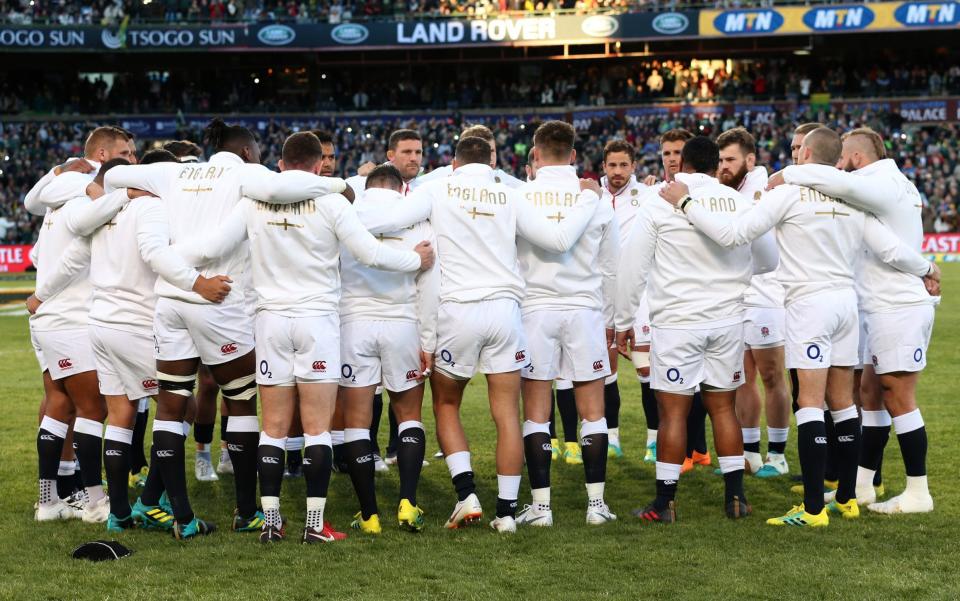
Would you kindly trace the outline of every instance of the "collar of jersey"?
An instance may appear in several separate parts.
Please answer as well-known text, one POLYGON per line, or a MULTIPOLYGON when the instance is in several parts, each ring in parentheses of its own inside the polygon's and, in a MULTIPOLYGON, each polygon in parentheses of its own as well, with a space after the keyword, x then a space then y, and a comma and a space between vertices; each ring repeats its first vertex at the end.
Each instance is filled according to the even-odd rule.
POLYGON ((551 166, 544 166, 537 169, 537 176, 535 182, 537 182, 544 178, 548 180, 555 180, 559 181, 568 180, 578 182, 576 168, 572 165, 555 165, 551 166))
POLYGON ((675 180, 685 184, 691 189, 694 189, 699 187, 717 182, 716 178, 710 176, 702 173, 677 173, 675 176, 675 180))
POLYGON ((363 203, 367 202, 386 201, 394 202, 403 200, 403 195, 402 194, 393 190, 380 188, 371 188, 364 191, 360 197, 359 202, 363 203))
POLYGON ((237 155, 231 152, 222 151, 216 153, 211 156, 208 162, 211 163, 224 163, 243 164, 243 160, 237 155))
POLYGON ((859 175, 868 176, 893 170, 897 170, 899 173, 899 169, 896 165, 896 162, 892 159, 887 158, 876 161, 857 170, 855 173, 859 175))
POLYGON ((465 175, 472 176, 483 175, 492 178, 493 174, 493 169, 488 165, 477 163, 472 163, 459 167, 453 171, 453 175, 465 175))

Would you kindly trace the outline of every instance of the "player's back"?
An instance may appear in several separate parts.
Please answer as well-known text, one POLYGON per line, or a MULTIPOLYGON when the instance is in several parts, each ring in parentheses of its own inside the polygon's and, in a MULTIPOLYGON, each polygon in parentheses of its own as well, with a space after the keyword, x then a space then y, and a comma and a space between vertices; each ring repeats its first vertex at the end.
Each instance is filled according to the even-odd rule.
MULTIPOLYGON (((889 182, 889 195, 884 199, 883 208, 875 212, 875 216, 905 243, 917 251, 921 249, 923 238, 923 229, 921 216, 922 200, 917 188, 900 170, 893 159, 883 159, 857 170, 856 174, 863 177, 882 177, 889 182)), ((867 249, 862 250, 862 261, 857 272, 857 288, 860 305, 868 312, 889 310, 907 305, 920 304, 930 304, 936 300, 925 291, 922 281, 912 275, 889 267, 867 249)))
POLYGON ((784 203, 785 214, 776 229, 780 258, 778 277, 786 289, 786 299, 788 303, 814 293, 853 286, 855 269, 863 241, 865 213, 841 201, 809 188, 786 184, 765 195, 761 202, 784 203))
POLYGON ((139 217, 147 211, 159 207, 160 200, 152 197, 141 197, 128 202, 112 220, 98 229, 90 238, 91 250, 90 281, 93 287, 93 298, 90 308, 90 321, 99 325, 126 330, 151 330, 157 296, 155 290, 157 275, 143 259, 139 251, 138 234, 139 217))
MULTIPOLYGON (((45 331, 74 328, 86 328, 92 289, 89 278, 89 268, 85 268, 76 275, 68 286, 52 297, 44 300, 34 315, 30 317, 30 324, 35 330, 45 331)), ((38 290, 57 271, 61 256, 76 237, 67 226, 67 213, 88 202, 87 197, 80 197, 69 201, 58 208, 47 211, 36 245, 38 249, 36 262, 37 268, 36 283, 38 290)))
MULTIPOLYGON (((647 293, 652 324, 662 327, 681 327, 701 324, 728 325, 742 321, 742 296, 752 274, 751 251, 749 245, 728 249, 722 247, 693 227, 682 213, 667 203, 662 201, 645 203, 643 210, 647 210, 657 230, 655 256, 647 293)), ((699 173, 688 174, 680 173, 675 178, 689 187, 691 197, 708 211, 733 217, 750 209, 750 202, 733 189, 719 183, 715 178, 699 173)))
MULTIPOLYGON (((619 238, 610 228, 617 228, 614 211, 611 204, 601 202, 583 234, 569 251, 561 253, 546 250, 522 238, 517 238, 517 249, 520 267, 526 284, 526 293, 523 303, 524 308, 568 308, 572 306, 598 309, 602 308, 601 272, 598 268, 601 240, 605 235, 615 236, 616 250, 619 250, 619 238)), ((559 223, 576 204, 581 191, 579 179, 574 166, 546 166, 538 168, 536 180, 521 185, 518 191, 522 197, 521 202, 526 202, 542 215, 559 223)))
MULTIPOLYGON (((342 292, 340 304, 341 322, 349 321, 350 317, 362 315, 370 319, 416 319, 415 305, 417 273, 387 271, 365 266, 356 259, 342 243, 340 249, 340 269, 342 292)), ((362 224, 366 216, 390 209, 393 204, 403 202, 403 196, 398 192, 386 189, 372 188, 365 191, 353 204, 362 224)), ((423 222, 392 232, 376 235, 385 246, 399 250, 412 250, 420 241, 431 239, 430 226, 423 222)))
POLYGON ((291 204, 273 204, 245 199, 243 209, 252 260, 251 283, 257 294, 257 310, 268 310, 290 316, 304 315, 337 310, 340 296, 339 241, 337 234, 337 222, 344 212, 353 210, 345 198, 337 193, 291 204))
POLYGON ((441 280, 440 301, 467 302, 505 298, 521 301, 524 295, 524 283, 517 264, 517 217, 514 203, 523 200, 514 191, 494 181, 491 168, 487 165, 475 163, 458 168, 449 178, 427 184, 421 192, 430 195, 432 204, 431 223, 437 239, 437 254, 441 280))

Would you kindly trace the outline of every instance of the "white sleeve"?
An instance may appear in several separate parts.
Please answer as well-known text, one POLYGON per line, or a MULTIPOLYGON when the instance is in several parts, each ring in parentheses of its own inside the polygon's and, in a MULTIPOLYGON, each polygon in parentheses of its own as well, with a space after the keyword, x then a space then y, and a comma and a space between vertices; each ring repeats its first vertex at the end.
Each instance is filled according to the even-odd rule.
POLYGON ((56 295, 75 280, 77 274, 90 265, 91 255, 90 239, 86 237, 77 237, 66 248, 61 256, 56 270, 50 277, 46 278, 43 284, 37 288, 34 294, 39 300, 44 301, 56 295))
POLYGON ((732 218, 728 216, 713 213, 705 208, 696 200, 687 204, 685 214, 692 225, 722 247, 729 248, 749 244, 776 226, 783 219, 789 204, 782 194, 772 193, 743 213, 732 218))
POLYGON ((512 200, 517 216, 517 233, 531 243, 546 250, 559 253, 568 251, 580 238, 596 211, 599 198, 594 192, 586 190, 581 192, 575 205, 558 223, 553 223, 538 211, 524 198, 517 193, 513 194, 512 200))
POLYGON ((55 177, 50 170, 31 190, 24 199, 25 207, 31 213, 37 215, 44 215, 47 208, 55 209, 61 206, 66 202, 77 197, 86 195, 86 188, 92 181, 88 175, 77 172, 67 172, 55 177))
MULTIPOLYGON (((70 206, 69 211, 66 216, 66 226, 71 233, 78 236, 88 236, 103 225, 109 223, 130 200, 126 188, 120 188, 95 200, 84 197, 83 201, 70 206)), ((160 202, 158 198, 155 202, 160 202)))
POLYGON ((172 284, 184 290, 190 291, 200 274, 184 261, 182 257, 173 250, 169 243, 169 225, 165 208, 159 199, 143 198, 138 201, 144 204, 137 216, 137 239, 140 256, 151 268, 156 273, 172 284))
POLYGON ((637 212, 629 238, 622 252, 616 277, 615 327, 616 331, 625 331, 632 328, 639 305, 646 288, 646 279, 654 260, 657 236, 657 229, 651 210, 642 208, 637 212))
MULTIPOLYGON (((438 309, 439 305, 440 271, 439 262, 435 261, 434 265, 429 269, 418 274, 416 279, 417 291, 417 315, 421 349, 425 352, 432 353, 436 351, 438 309)), ((430 231, 427 239, 436 247, 436 236, 430 231)))
POLYGON ((234 251, 247 238, 246 219, 246 210, 251 201, 245 199, 238 203, 222 224, 210 233, 195 236, 187 240, 176 243, 171 248, 182 257, 187 264, 194 266, 201 266, 234 251))
POLYGON ((921 277, 926 276, 930 270, 930 263, 921 255, 905 243, 885 225, 872 215, 867 215, 864 226, 864 241, 868 249, 882 261, 898 270, 921 277))
POLYGON ((344 192, 346 185, 343 179, 318 176, 305 171, 292 169, 278 173, 272 171, 261 165, 248 164, 243 166, 240 181, 242 195, 253 199, 272 204, 288 204, 321 197, 330 194, 344 192))
POLYGON ((514 176, 506 172, 501 169, 497 169, 501 180, 500 183, 510 188, 517 188, 525 183, 514 176))
POLYGON ((156 163, 148 165, 125 165, 117 166, 109 170, 104 177, 104 190, 112 190, 123 188, 132 188, 146 191, 156 196, 163 198, 167 193, 173 180, 185 166, 178 163, 156 163))
POLYGON ((37 215, 46 215, 47 206, 40 202, 40 195, 42 191, 56 176, 52 168, 29 190, 24 198, 24 205, 28 212, 37 215))
POLYGON ((399 251, 385 246, 370 233, 359 220, 354 209, 342 195, 330 207, 323 207, 331 212, 335 234, 341 242, 358 261, 366 266, 387 271, 406 272, 418 271, 421 261, 419 255, 412 251, 399 251))
POLYGON ((620 234, 617 220, 613 218, 604 229, 599 243, 598 265, 602 280, 602 296, 603 306, 602 310, 606 328, 614 328, 614 321, 616 289, 616 279, 620 254, 620 234))
POLYGON ((881 174, 866 177, 840 170, 828 165, 807 164, 787 166, 782 173, 786 183, 809 187, 829 196, 840 199, 865 212, 882 214, 889 206, 888 200, 895 200, 897 196, 897 188, 892 179, 881 174))
POLYGON ((771 272, 777 268, 779 264, 779 249, 776 237, 773 229, 756 238, 751 244, 752 266, 754 275, 771 272))
POLYGON ((426 189, 419 189, 410 195, 397 202, 392 204, 389 210, 377 211, 365 211, 362 223, 371 234, 377 234, 393 232, 426 220, 430 218, 432 211, 432 197, 430 193, 430 187, 426 189))

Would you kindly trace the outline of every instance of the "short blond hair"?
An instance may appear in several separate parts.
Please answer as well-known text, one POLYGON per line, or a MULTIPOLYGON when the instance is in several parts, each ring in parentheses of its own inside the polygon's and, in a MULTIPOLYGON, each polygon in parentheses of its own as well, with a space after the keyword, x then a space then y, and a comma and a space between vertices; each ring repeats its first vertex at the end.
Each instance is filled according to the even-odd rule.
POLYGON ((875 160, 880 160, 886 158, 886 151, 883 140, 879 133, 868 127, 861 127, 842 134, 841 141, 845 141, 855 136, 859 136, 865 138, 863 146, 866 149, 872 151, 875 160))
POLYGON ((487 127, 483 125, 472 125, 463 130, 460 135, 460 138, 474 137, 478 137, 492 143, 494 138, 492 131, 487 127))

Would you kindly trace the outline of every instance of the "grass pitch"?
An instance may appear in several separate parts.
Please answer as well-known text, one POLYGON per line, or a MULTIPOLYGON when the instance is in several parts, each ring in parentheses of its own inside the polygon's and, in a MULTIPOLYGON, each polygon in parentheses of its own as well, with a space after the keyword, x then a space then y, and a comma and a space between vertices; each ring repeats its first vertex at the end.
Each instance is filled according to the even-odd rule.
MULTIPOLYGON (((621 520, 599 528, 584 525, 585 496, 582 467, 553 464, 554 529, 522 529, 514 536, 499 536, 484 526, 451 533, 441 528, 456 499, 443 462, 434 460, 424 470, 417 500, 426 511, 427 529, 419 536, 398 530, 395 520, 398 485, 397 469, 377 479, 384 534, 376 538, 353 533, 342 543, 304 547, 295 541, 303 520, 304 482, 285 482, 283 506, 292 538, 277 545, 259 545, 254 534, 234 534, 228 530, 234 499, 232 478, 201 485, 189 474, 191 498, 198 515, 215 522, 221 530, 209 537, 182 544, 157 532, 129 532, 115 537, 135 551, 129 559, 99 564, 73 561, 69 553, 81 542, 108 537, 103 525, 34 523, 37 409, 42 390, 24 316, 14 311, 0 312, 0 379, 3 383, 3 417, 0 421, 0 512, 8 520, 0 532, 0 563, 5 570, 0 599, 225 599, 458 599, 845 599, 959 599, 956 544, 960 537, 960 497, 956 457, 960 432, 955 366, 960 358, 960 265, 944 265, 945 303, 938 309, 929 366, 921 382, 919 397, 930 439, 928 466, 936 509, 932 514, 894 517, 871 515, 849 522, 836 518, 827 529, 808 531, 775 529, 762 523, 798 502, 787 479, 763 481, 747 477, 746 488, 756 516, 734 524, 722 516, 722 479, 703 467, 682 478, 678 499, 679 523, 668 527, 642 525, 628 514, 653 495, 653 467, 642 462, 645 425, 635 378, 621 377, 622 404, 621 431, 627 457, 609 464, 607 500, 621 520)), ((478 378, 468 387, 464 410, 482 504, 491 517, 497 491, 493 458, 494 434, 485 399, 485 384, 478 378)), ((357 505, 347 476, 333 476, 326 516, 345 530, 357 505)), ((905 477, 895 437, 890 438, 883 470, 888 493, 900 492, 905 477)), ((425 415, 430 453, 436 449, 429 405, 425 415)), ((794 429, 788 447, 788 460, 798 469, 794 429)), ((530 502, 525 480, 519 502, 530 502)))

